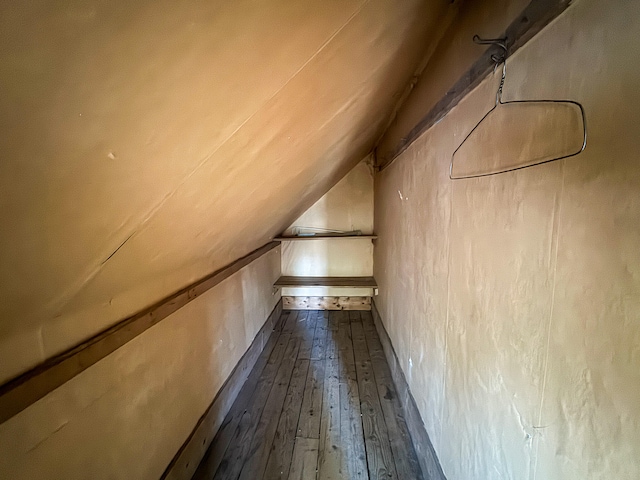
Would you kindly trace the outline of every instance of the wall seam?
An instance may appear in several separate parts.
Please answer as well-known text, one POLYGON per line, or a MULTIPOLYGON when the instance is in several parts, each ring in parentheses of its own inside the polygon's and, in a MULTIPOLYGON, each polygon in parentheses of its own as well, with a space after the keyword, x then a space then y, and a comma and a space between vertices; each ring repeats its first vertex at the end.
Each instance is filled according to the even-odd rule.
POLYGON ((447 372, 448 344, 448 332, 450 317, 450 300, 451 254, 451 237, 453 213, 453 200, 454 182, 449 179, 449 218, 447 236, 447 293, 445 322, 444 335, 444 365, 442 377, 442 394, 443 398, 440 413, 440 424, 439 441, 442 443, 444 410, 446 403, 446 390, 447 386, 446 382, 447 372))
POLYGON ((560 194, 557 203, 557 213, 554 224, 555 238, 555 242, 553 258, 553 266, 552 285, 551 302, 547 327, 546 337, 547 337, 543 367, 543 379, 540 397, 537 425, 532 426, 536 430, 536 434, 533 461, 533 468, 530 473, 530 479, 536 480, 537 476, 538 455, 540 438, 538 430, 544 427, 541 425, 548 372, 548 368, 550 345, 551 328, 554 312, 556 285, 560 231, 561 223, 562 203, 564 194, 565 180, 565 159, 560 162, 562 174, 560 194))

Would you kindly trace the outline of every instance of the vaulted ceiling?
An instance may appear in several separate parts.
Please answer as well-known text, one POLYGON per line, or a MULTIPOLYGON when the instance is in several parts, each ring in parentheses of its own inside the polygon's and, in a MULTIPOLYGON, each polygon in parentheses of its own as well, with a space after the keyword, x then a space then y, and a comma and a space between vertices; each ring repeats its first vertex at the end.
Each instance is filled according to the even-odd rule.
POLYGON ((370 151, 382 132, 451 6, 446 0, 294 0, 174 1, 38 0, 30 2, 4 2, 0 8, 0 101, 1 138, 0 190, 0 348, 38 348, 43 358, 65 348, 262 245, 290 223, 370 151))

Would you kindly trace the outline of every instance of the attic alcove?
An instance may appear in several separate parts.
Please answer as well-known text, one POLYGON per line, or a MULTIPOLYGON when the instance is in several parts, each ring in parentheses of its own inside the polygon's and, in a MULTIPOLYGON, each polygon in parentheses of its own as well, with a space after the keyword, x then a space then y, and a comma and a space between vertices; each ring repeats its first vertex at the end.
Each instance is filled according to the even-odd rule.
POLYGON ((287 228, 276 240, 282 241, 281 268, 282 275, 273 285, 282 295, 284 309, 371 309, 371 296, 377 294, 377 284, 373 276, 373 241, 377 238, 373 233, 373 171, 365 159, 357 165, 330 190, 287 228))

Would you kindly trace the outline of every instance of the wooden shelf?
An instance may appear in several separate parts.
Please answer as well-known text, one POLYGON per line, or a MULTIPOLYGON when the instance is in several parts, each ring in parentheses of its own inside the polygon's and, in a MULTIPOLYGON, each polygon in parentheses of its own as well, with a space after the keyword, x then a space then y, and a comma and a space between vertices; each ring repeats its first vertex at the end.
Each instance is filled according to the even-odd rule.
POLYGON ((282 276, 273 284, 278 287, 352 287, 377 288, 377 283, 373 277, 306 277, 282 276))
POLYGON ((348 236, 344 235, 310 235, 308 236, 295 236, 275 237, 274 240, 277 241, 300 241, 315 240, 338 239, 367 239, 371 240, 379 238, 376 235, 352 235, 348 236))

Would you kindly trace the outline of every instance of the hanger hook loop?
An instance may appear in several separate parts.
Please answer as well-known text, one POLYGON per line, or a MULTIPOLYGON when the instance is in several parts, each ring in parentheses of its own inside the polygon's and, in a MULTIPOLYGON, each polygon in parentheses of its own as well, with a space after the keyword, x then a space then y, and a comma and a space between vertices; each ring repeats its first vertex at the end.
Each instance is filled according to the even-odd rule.
POLYGON ((502 49, 501 55, 493 53, 490 58, 495 62, 494 70, 494 74, 500 64, 503 64, 501 81, 496 96, 496 105, 502 102, 502 95, 506 74, 506 58, 508 53, 507 42, 507 38, 485 39, 476 34, 473 38, 474 43, 482 45, 496 45, 502 49))
POLYGON ((504 50, 501 55, 495 54, 491 55, 492 60, 496 63, 496 67, 501 63, 505 61, 507 56, 508 51, 507 44, 507 38, 485 39, 476 34, 473 38, 474 43, 482 45, 496 45, 504 50))

